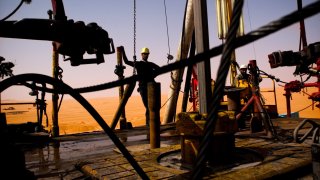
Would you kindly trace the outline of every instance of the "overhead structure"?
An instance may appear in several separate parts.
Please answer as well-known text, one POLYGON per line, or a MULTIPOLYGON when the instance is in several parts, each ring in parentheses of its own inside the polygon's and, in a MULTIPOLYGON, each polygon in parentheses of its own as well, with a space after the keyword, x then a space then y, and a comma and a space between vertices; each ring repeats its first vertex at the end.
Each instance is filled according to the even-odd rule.
MULTIPOLYGON (((178 48, 176 61, 180 61, 182 59, 186 59, 188 55, 194 29, 194 19, 193 4, 193 0, 188 0, 187 3, 186 7, 182 33, 179 46, 178 48)), ((184 72, 184 68, 180 69, 179 69, 172 71, 171 76, 172 81, 171 82, 169 91, 168 96, 168 101, 163 119, 162 124, 166 124, 172 122, 176 112, 177 103, 181 86, 181 84, 184 72)))
MULTIPOLYGON (((206 3, 190 0, 187 3, 183 31, 178 50, 177 61, 181 59, 187 58, 193 33, 195 34, 196 49, 197 53, 201 53, 209 49, 209 40, 207 10, 206 3)), ((210 61, 204 61, 204 62, 197 64, 193 71, 193 78, 196 82, 191 86, 193 87, 192 92, 196 92, 197 96, 192 99, 197 102, 192 104, 197 107, 193 109, 203 113, 207 113, 207 106, 211 96, 211 74, 210 61), (202 83, 196 83, 198 82, 204 82, 202 83)), ((172 80, 168 96, 168 103, 162 124, 165 124, 173 121, 175 115, 177 102, 181 85, 184 69, 179 69, 172 72, 172 80)), ((234 3, 234 0, 225 0, 227 1, 217 0, 217 12, 218 32, 218 37, 223 40, 225 39, 230 25, 232 12, 234 3)), ((232 63, 231 68, 230 84, 234 86, 235 84, 235 78, 237 74, 236 68, 236 63, 232 63)), ((241 16, 238 32, 238 36, 242 35, 244 34, 243 21, 243 17, 241 16)), ((231 57, 232 62, 236 62, 234 51, 231 57)))

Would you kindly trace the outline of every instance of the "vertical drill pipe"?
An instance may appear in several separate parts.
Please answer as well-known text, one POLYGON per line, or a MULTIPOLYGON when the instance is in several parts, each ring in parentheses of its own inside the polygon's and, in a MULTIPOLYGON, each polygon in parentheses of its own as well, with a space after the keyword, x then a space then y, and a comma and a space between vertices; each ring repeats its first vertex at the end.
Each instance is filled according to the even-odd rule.
POLYGON ((187 110, 187 106, 189 94, 191 84, 191 80, 192 70, 193 66, 191 64, 189 67, 188 65, 187 71, 185 84, 182 103, 181 110, 181 112, 186 112, 187 110))
POLYGON ((207 159, 208 149, 210 143, 214 137, 212 135, 214 131, 218 117, 218 110, 220 107, 220 102, 223 96, 223 93, 225 86, 226 81, 231 63, 231 57, 232 51, 236 48, 235 43, 237 31, 239 24, 240 17, 243 4, 243 0, 238 0, 235 4, 230 27, 226 41, 226 42, 223 48, 223 52, 218 70, 219 77, 218 75, 217 77, 216 83, 213 94, 215 95, 211 102, 209 110, 208 119, 205 124, 204 132, 204 136, 200 144, 199 149, 199 153, 196 159, 195 165, 192 171, 191 179, 202 179, 203 173, 207 159))
POLYGON ((151 82, 149 83, 148 84, 148 105, 150 121, 150 147, 151 149, 160 148, 160 116, 161 96, 161 92, 160 83, 151 82))
MULTIPOLYGON (((208 50, 209 48, 209 41, 208 24, 207 9, 207 5, 205 1, 194 1, 193 7, 194 13, 194 22, 195 30, 194 32, 195 36, 195 40, 197 53, 200 53, 208 50)), ((199 110, 200 114, 207 114, 208 112, 209 105, 208 105, 211 100, 212 96, 211 87, 211 71, 209 58, 205 58, 208 60, 198 63, 197 64, 197 69, 199 94, 199 110)))
MULTIPOLYGON (((182 106, 181 108, 181 112, 186 112, 188 99, 190 88, 192 88, 191 85, 191 80, 193 68, 193 65, 189 65, 191 66, 188 66, 187 71, 185 85, 183 96, 182 106)), ((193 38, 191 44, 190 50, 189 57, 193 57, 195 53, 195 37, 193 33, 193 38)))
MULTIPOLYGON (((117 64, 120 69, 121 67, 121 70, 119 74, 116 75, 118 75, 118 79, 120 80, 124 79, 123 70, 124 66, 123 68, 122 57, 122 53, 117 47, 117 64)), ((120 118, 120 122, 124 122, 126 125, 126 120, 125 107, 124 107, 121 114, 120 118)), ((122 85, 120 86, 119 87, 119 99, 120 103, 123 97, 124 91, 124 86, 122 85)))

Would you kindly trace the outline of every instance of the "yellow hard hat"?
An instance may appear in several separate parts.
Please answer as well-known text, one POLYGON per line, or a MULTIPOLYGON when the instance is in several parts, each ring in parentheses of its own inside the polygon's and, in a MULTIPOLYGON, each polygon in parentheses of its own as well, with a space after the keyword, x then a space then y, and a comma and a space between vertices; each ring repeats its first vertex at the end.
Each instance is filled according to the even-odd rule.
POLYGON ((142 48, 141 53, 145 53, 149 54, 150 53, 148 48, 147 47, 143 47, 145 48, 142 48))

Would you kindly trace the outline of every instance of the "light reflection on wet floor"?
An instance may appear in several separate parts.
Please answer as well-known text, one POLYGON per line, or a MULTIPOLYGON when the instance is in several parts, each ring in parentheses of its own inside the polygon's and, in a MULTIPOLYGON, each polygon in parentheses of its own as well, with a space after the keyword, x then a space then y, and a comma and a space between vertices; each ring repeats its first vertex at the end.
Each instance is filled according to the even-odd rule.
MULTIPOLYGON (((112 141, 108 138, 106 134, 99 134, 99 135, 88 137, 83 139, 79 137, 75 140, 51 142, 47 144, 41 146, 33 147, 28 147, 24 149, 25 155, 26 164, 26 168, 34 172, 36 176, 41 177, 50 176, 54 174, 63 174, 67 173, 71 171, 76 171, 75 166, 76 162, 85 161, 88 159, 97 158, 103 158, 104 154, 105 155, 119 154, 115 151, 115 146, 112 141)), ((121 141, 125 146, 130 145, 144 144, 148 144, 147 135, 145 134, 140 134, 131 136, 127 136, 122 134, 119 137, 121 141)), ((168 140, 171 142, 165 142, 168 144, 173 144, 178 142, 178 138, 173 138, 176 140, 168 140)))

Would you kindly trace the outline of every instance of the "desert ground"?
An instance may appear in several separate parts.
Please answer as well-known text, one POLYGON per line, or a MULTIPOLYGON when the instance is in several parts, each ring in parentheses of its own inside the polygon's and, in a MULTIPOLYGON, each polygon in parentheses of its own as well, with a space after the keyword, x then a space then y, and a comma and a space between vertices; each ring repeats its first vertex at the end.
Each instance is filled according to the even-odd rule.
MULTIPOLYGON (((83 107, 76 101, 67 96, 63 99, 59 113, 59 119, 60 135, 86 132, 97 131, 101 130, 100 126, 97 123, 83 107)), ((315 107, 315 104, 308 98, 308 94, 312 94, 312 92, 316 92, 317 88, 304 89, 304 92, 292 93, 291 101, 291 112, 299 112, 299 116, 302 118, 320 118, 320 108, 315 107)), ((32 105, 17 105, 13 106, 1 105, 1 112, 5 112, 7 121, 8 124, 15 123, 36 122, 36 108, 32 105), (15 110, 8 110, 9 107, 13 107, 15 110)), ((95 98, 87 99, 109 125, 110 125, 119 103, 119 97, 103 97, 101 98, 95 98)), ((145 124, 145 109, 142 103, 140 96, 136 95, 137 96, 131 96, 126 106, 125 112, 127 121, 131 122, 133 126, 140 126, 145 124)), ((286 102, 283 88, 277 88, 276 94, 278 113, 281 114, 286 114, 286 102)), ((274 98, 274 94, 269 92, 261 93, 267 104, 275 104, 274 98)), ((160 111, 160 119, 162 122, 166 107, 167 95, 162 95, 161 100, 162 107, 160 111)), ((46 128, 50 129, 51 123, 51 110, 52 108, 50 98, 47 102, 47 110, 49 126, 46 128)), ((180 112, 182 95, 182 93, 178 100, 177 112, 180 112)), ((4 96, 1 103, 10 102, 14 102, 13 100, 7 101, 4 96)), ((191 109, 191 103, 188 103, 188 109, 191 109)), ((43 124, 46 127, 46 121, 44 117, 43 124)))

